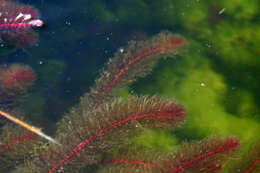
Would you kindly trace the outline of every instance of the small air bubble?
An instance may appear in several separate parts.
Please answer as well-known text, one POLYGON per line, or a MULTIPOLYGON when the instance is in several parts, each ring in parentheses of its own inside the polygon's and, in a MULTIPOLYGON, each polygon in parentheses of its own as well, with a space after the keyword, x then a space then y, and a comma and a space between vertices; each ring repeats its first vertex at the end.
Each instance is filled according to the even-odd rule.
POLYGON ((122 48, 119 49, 121 54, 122 53, 124 52, 124 49, 122 48))
POLYGON ((69 26, 71 25, 71 22, 67 21, 64 23, 69 26))
POLYGON ((218 13, 220 15, 224 13, 226 9, 227 8, 225 8, 221 9, 218 13))
POLYGON ((213 47, 210 45, 212 44, 207 43, 206 42, 206 46, 209 48, 213 47))
POLYGON ((204 87, 207 85, 205 83, 201 83, 201 86, 204 87))

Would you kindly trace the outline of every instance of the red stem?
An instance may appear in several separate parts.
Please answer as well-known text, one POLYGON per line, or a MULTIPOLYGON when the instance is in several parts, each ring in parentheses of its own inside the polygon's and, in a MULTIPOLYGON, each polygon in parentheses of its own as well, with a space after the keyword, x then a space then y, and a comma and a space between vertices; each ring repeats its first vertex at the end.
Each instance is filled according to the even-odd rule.
POLYGON ((3 146, 3 148, 0 148, 0 153, 4 151, 9 148, 11 148, 9 147, 15 144, 15 143, 19 143, 30 139, 34 137, 35 136, 37 135, 35 134, 30 134, 32 133, 25 135, 21 137, 15 139, 6 145, 3 146))
POLYGON ((222 152, 231 148, 235 147, 239 144, 238 141, 233 141, 230 143, 224 144, 222 147, 215 149, 199 156, 192 159, 181 165, 177 168, 173 170, 172 169, 172 173, 176 173, 180 171, 191 164, 197 161, 205 158, 209 156, 217 153, 222 152))
POLYGON ((32 25, 29 23, 10 23, 8 24, 0 24, 0 28, 3 27, 9 28, 7 27, 16 28, 24 28, 32 25))
POLYGON ((97 107, 103 100, 108 91, 112 88, 119 79, 129 67, 130 66, 139 60, 144 57, 163 50, 171 47, 182 43, 183 41, 184 40, 180 38, 176 38, 176 39, 172 41, 169 43, 157 48, 155 48, 149 51, 145 52, 142 54, 134 58, 120 70, 120 71, 114 78, 107 86, 104 91, 99 97, 99 98, 94 107, 97 107))
POLYGON ((94 141, 93 140, 107 131, 113 128, 121 125, 129 121, 130 121, 142 118, 154 116, 159 116, 157 117, 163 116, 170 117, 174 114, 172 112, 168 112, 166 113, 157 113, 141 114, 134 116, 131 117, 127 119, 114 123, 111 125, 101 130, 93 136, 90 138, 81 143, 71 152, 63 159, 58 162, 50 171, 49 169, 49 173, 52 173, 55 169, 61 165, 67 160, 72 157, 72 156, 78 152, 90 142, 94 141))
POLYGON ((251 172, 257 165, 259 161, 260 163, 260 157, 244 172, 244 173, 248 173, 251 172))

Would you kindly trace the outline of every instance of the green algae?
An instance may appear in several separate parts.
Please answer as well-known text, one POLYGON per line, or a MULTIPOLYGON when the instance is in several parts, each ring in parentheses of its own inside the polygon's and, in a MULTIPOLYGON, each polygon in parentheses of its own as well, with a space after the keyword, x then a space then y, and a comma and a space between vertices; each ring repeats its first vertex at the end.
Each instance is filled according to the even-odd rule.
MULTIPOLYGON (((131 87, 139 94, 157 94, 176 99, 182 104, 183 104, 187 112, 187 121, 181 129, 177 130, 177 134, 181 134, 182 138, 200 139, 212 134, 218 134, 226 136, 231 135, 237 136, 241 141, 243 151, 244 150, 248 150, 249 144, 260 138, 259 137, 260 123, 252 116, 252 112, 259 112, 259 109, 253 98, 253 93, 247 92, 240 92, 236 90, 232 93, 229 89, 229 84, 223 75, 214 70, 212 66, 213 61, 206 56, 203 47, 197 42, 190 40, 189 43, 190 50, 177 60, 170 60, 160 63, 152 74, 136 83, 131 87), (229 106, 236 110, 235 112, 228 110, 229 106), (230 98, 230 94, 235 96, 230 98), (231 103, 235 101, 235 105, 231 103)), ((238 71, 236 75, 240 75, 238 71)))
POLYGON ((241 26, 241 23, 235 21, 230 23, 230 21, 225 21, 217 25, 216 29, 211 37, 215 48, 219 53, 218 58, 220 58, 227 63, 231 65, 236 65, 241 64, 245 66, 250 66, 254 67, 260 64, 260 60, 256 56, 260 53, 257 49, 257 45, 259 45, 260 39, 260 34, 259 29, 260 25, 258 24, 253 25, 249 23, 246 23, 241 26))
POLYGON ((142 134, 141 135, 136 137, 133 139, 132 139, 135 145, 142 146, 149 149, 150 150, 162 152, 168 152, 177 151, 177 150, 179 146, 179 142, 178 138, 173 135, 168 131, 161 131, 150 129, 146 129, 146 131, 142 134))
POLYGON ((244 1, 242 0, 232 0, 228 1, 222 0, 217 3, 219 4, 213 3, 220 7, 220 6, 227 9, 226 12, 229 16, 230 15, 236 19, 250 19, 252 18, 259 13, 259 1, 257 0, 244 1))

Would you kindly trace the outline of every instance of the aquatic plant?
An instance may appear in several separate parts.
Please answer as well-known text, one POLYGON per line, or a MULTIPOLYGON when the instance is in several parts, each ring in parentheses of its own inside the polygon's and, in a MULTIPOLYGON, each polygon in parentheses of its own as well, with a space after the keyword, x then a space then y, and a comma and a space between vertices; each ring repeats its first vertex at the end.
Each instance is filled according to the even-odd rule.
POLYGON ((39 19, 39 15, 38 10, 32 7, 32 6, 20 4, 7 0, 1 0, 0 3, 0 43, 14 44, 18 47, 24 47, 30 45, 34 45, 37 41, 37 34, 30 28, 34 26, 39 27, 43 25, 43 22, 39 19))
POLYGON ((37 146, 37 152, 33 154, 31 160, 26 159, 25 164, 18 166, 14 172, 24 172, 28 173, 43 172, 79 172, 83 170, 87 172, 107 172, 104 170, 120 172, 130 172, 134 170, 138 170, 142 172, 183 172, 201 170, 205 172, 216 172, 221 169, 221 165, 227 161, 237 149, 239 144, 238 140, 232 137, 228 138, 211 137, 197 144, 192 144, 184 143, 177 152, 168 154, 148 150, 135 144, 132 139, 137 136, 145 132, 147 128, 158 129, 166 129, 171 130, 183 124, 185 112, 181 105, 172 100, 158 96, 130 96, 124 99, 117 98, 116 91, 127 86, 139 76, 143 76, 149 72, 159 58, 175 56, 187 43, 181 36, 177 36, 167 32, 163 32, 146 41, 130 42, 127 48, 115 53, 115 57, 107 64, 91 91, 83 96, 80 103, 71 110, 57 125, 58 128, 56 138, 63 146, 51 144, 47 147, 42 147, 37 146), (129 163, 133 165, 129 167, 129 163))
POLYGON ((51 169, 53 171, 61 165, 64 169, 66 164, 62 164, 70 158, 68 167, 75 162, 76 165, 79 165, 78 159, 83 160, 88 160, 88 164, 100 163, 103 154, 108 152, 123 145, 129 145, 129 140, 132 137, 137 135, 143 131, 145 127, 161 129, 170 128, 171 130, 174 126, 179 124, 184 118, 184 109, 173 101, 158 97, 154 97, 150 98, 146 97, 131 97, 125 100, 117 99, 110 103, 106 103, 93 110, 88 113, 78 115, 72 119, 70 117, 66 117, 61 123, 62 126, 59 128, 59 132, 68 134, 69 138, 59 137, 63 144, 75 146, 75 143, 81 143, 70 152, 51 169), (81 155, 77 160, 73 161, 75 157, 71 158, 75 153, 75 155, 81 150, 83 150, 81 155), (79 141, 85 138, 87 139, 82 142, 79 141), (73 139, 73 144, 69 141, 73 139), (85 159, 81 159, 82 156, 85 159))
MULTIPOLYGON (((192 1, 188 0, 178 1, 166 0, 150 2, 133 0, 125 2, 114 0, 108 9, 101 1, 88 6, 84 5, 80 8, 91 8, 83 11, 94 11, 94 16, 102 21, 111 21, 119 18, 120 22, 146 27, 150 25, 171 28, 180 27, 183 33, 190 35, 189 42, 192 48, 191 54, 186 55, 178 62, 168 60, 166 63, 161 63, 162 68, 158 67, 156 72, 151 75, 149 79, 143 79, 132 87, 139 94, 155 94, 176 98, 182 102, 188 114, 188 121, 182 129, 177 129, 182 136, 198 140, 214 133, 218 133, 222 135, 236 135, 243 145, 257 139, 260 124, 249 117, 257 114, 258 108, 255 100, 259 100, 258 95, 257 75, 259 62, 256 57, 259 52, 256 48, 258 41, 257 25, 247 25, 250 27, 241 27, 245 21, 239 19, 248 19, 255 22, 259 14, 256 0, 250 2, 236 1, 219 1, 220 3, 204 1, 192 1), (242 95, 236 90, 243 90, 242 95), (233 75, 239 71, 240 75, 233 75), (222 101, 228 104, 223 105, 222 101)), ((147 58, 146 53, 156 54, 153 47, 145 49, 133 46, 129 54, 137 52, 135 56, 130 56, 127 61, 123 62, 124 56, 118 60, 122 65, 112 62, 112 66, 108 64, 93 88, 81 98, 81 102, 68 113, 58 126, 57 138, 64 140, 65 148, 51 146, 40 151, 33 162, 27 163, 27 167, 19 166, 15 172, 41 172, 46 166, 61 172, 76 171, 79 167, 86 172, 110 171, 115 172, 133 172, 138 171, 149 172, 153 170, 159 170, 157 166, 164 165, 172 171, 176 168, 181 172, 199 172, 214 172, 227 171, 221 166, 229 158, 233 158, 232 152, 237 150, 238 140, 234 138, 210 138, 198 144, 189 145, 185 143, 184 151, 188 151, 186 158, 175 165, 171 163, 177 161, 176 154, 171 157, 158 154, 158 157, 164 161, 157 160, 157 153, 150 155, 144 152, 147 148, 135 148, 131 141, 121 148, 117 147, 111 147, 111 151, 97 153, 90 153, 93 157, 87 166, 84 161, 88 160, 89 152, 95 152, 95 142, 107 137, 106 142, 114 142, 113 146, 118 146, 116 137, 121 139, 121 135, 126 134, 126 139, 131 138, 126 133, 109 135, 110 132, 114 134, 114 130, 124 128, 128 133, 128 127, 123 124, 119 127, 101 131, 111 126, 98 119, 98 132, 88 135, 78 129, 77 125, 81 119, 82 115, 90 115, 95 107, 98 111, 104 105, 111 106, 110 104, 119 101, 114 98, 120 95, 118 91, 132 83, 139 73, 134 73, 136 69, 143 70, 143 66, 137 63, 147 58), (199 146, 208 151, 201 153, 192 152, 192 148, 199 148, 199 146), (201 163, 212 164, 208 167, 200 167, 201 163), (87 147, 92 147, 85 155, 84 152, 87 147), (220 145, 214 145, 214 140, 220 145), (107 126, 103 128, 102 123, 107 126), (75 143, 70 142, 75 139, 75 143), (40 161, 36 159, 40 156, 40 161), (48 154, 39 154, 44 152, 48 154), (66 148, 67 144, 71 145, 66 148)), ((250 156, 244 170, 257 172, 259 154, 251 146, 247 148, 255 152, 250 156)), ((126 49, 119 49, 118 54, 126 53, 126 49)), ((182 147, 178 150, 181 157, 183 152, 182 147)), ((140 72, 140 77, 147 73, 140 72)), ((88 116, 84 122, 89 123, 88 116)), ((80 127, 88 131, 82 124, 80 127)), ((111 145, 101 146, 101 152, 104 147, 111 145)), ((138 128, 143 134, 142 128, 138 128)), ((148 40, 146 46, 150 45, 148 40)), ((138 130, 136 134, 141 134, 138 130)))
POLYGON ((36 151, 31 149, 36 149, 35 145, 42 145, 42 143, 36 135, 30 132, 19 126, 12 124, 8 123, 7 122, 5 126, 1 128, 0 142, 0 172, 7 172, 12 169, 13 169, 17 166, 24 163, 24 161, 28 159, 29 160, 36 151))
POLYGON ((181 172, 218 172, 222 170, 222 166, 228 159, 232 158, 232 155, 238 148, 239 143, 237 139, 232 137, 222 139, 216 136, 212 136, 207 139, 205 139, 197 144, 192 144, 184 143, 176 155, 172 156, 166 160, 166 163, 163 163, 162 169, 165 170, 162 172, 170 172, 174 173, 181 172))
POLYGON ((106 66, 101 75, 96 81, 94 86, 91 92, 98 95, 95 102, 95 107, 102 103, 105 98, 110 96, 108 93, 113 93, 114 88, 118 90, 119 86, 121 88, 130 84, 138 77, 141 77, 147 74, 153 68, 157 61, 163 57, 170 57, 179 53, 187 44, 185 40, 180 36, 172 34, 168 32, 163 32, 154 37, 148 40, 140 41, 130 41, 125 49, 121 48, 115 54, 113 59, 110 59, 106 66))
POLYGON ((250 145, 250 150, 247 152, 243 153, 242 157, 241 157, 238 159, 237 159, 229 165, 229 172, 237 172, 250 173, 254 173, 259 172, 260 168, 260 149, 259 140, 250 145))
POLYGON ((176 123, 183 120, 184 111, 181 107, 173 101, 158 97, 131 97, 126 100, 119 100, 115 99, 111 91, 120 86, 126 86, 134 80, 138 76, 143 75, 149 72, 159 58, 175 56, 187 43, 181 36, 174 35, 168 32, 163 32, 148 40, 136 42, 132 41, 124 51, 120 51, 115 54, 115 58, 108 63, 107 68, 101 73, 101 77, 97 81, 95 86, 90 93, 82 97, 81 103, 77 106, 67 115, 63 119, 58 125, 57 138, 63 145, 62 148, 52 144, 45 153, 32 161, 31 164, 36 166, 29 166, 26 172, 40 172, 50 169, 50 172, 60 169, 74 170, 78 167, 86 166, 86 163, 81 163, 81 160, 88 160, 88 165, 100 163, 102 160, 102 153, 106 153, 113 148, 128 144, 128 138, 136 135, 145 129, 145 126, 152 128, 168 128, 172 129, 176 123), (78 158, 80 149, 84 151, 78 159, 72 158, 75 154, 78 158), (72 166, 66 166, 67 159, 70 163, 75 162, 72 166), (78 147, 74 147, 77 143, 81 143, 78 147), (41 166, 39 165, 50 165, 48 166, 41 166), (112 133, 111 136, 106 134, 112 133), (83 139, 89 139, 84 141, 82 142, 83 139), (63 158, 65 153, 67 156, 63 158))
POLYGON ((132 150, 130 148, 130 153, 122 154, 118 153, 112 156, 106 156, 112 160, 107 160, 103 161, 104 167, 99 171, 100 173, 111 172, 124 172, 129 173, 138 171, 140 172, 163 173, 168 173, 191 172, 195 173, 200 172, 206 173, 207 172, 219 172, 222 170, 222 166, 228 159, 235 158, 235 154, 238 148, 239 143, 237 139, 233 137, 222 138, 218 136, 211 136, 207 138, 195 143, 184 142, 180 147, 177 152, 171 152, 166 154, 160 153, 152 154, 148 152, 141 148, 132 150), (133 153, 137 153, 134 156, 133 153))
POLYGON ((2 105, 7 104, 7 99, 9 101, 8 102, 12 102, 16 101, 16 98, 27 91, 34 83, 36 79, 36 75, 31 67, 21 64, 13 64, 9 66, 4 66, 0 67, 0 96, 1 94, 0 102, 2 105))

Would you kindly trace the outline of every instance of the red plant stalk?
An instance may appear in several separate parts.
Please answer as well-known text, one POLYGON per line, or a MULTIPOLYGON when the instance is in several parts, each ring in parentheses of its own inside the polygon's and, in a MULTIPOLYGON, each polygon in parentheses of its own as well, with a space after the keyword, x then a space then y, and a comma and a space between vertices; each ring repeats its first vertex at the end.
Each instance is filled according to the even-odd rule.
POLYGON ((15 23, 17 22, 13 23, 6 23, 0 24, 0 28, 2 29, 7 28, 5 29, 14 28, 23 29, 27 27, 36 26, 41 26, 42 24, 43 23, 39 20, 33 20, 31 21, 27 22, 29 23, 15 23))
MULTIPOLYGON (((117 74, 116 73, 113 79, 106 85, 104 89, 99 96, 96 102, 94 107, 96 107, 100 104, 101 104, 104 98, 111 89, 118 81, 122 76, 124 74, 130 69, 133 67, 130 67, 134 65, 138 62, 145 58, 146 57, 147 59, 150 55, 161 52, 164 53, 163 51, 169 49, 173 47, 182 47, 187 44, 186 43, 185 39, 182 38, 182 37, 171 34, 168 33, 168 39, 173 39, 162 45, 158 45, 158 47, 154 48, 151 49, 142 53, 141 54, 134 57, 129 60, 128 57, 121 57, 127 59, 125 60, 121 60, 122 62, 126 61, 130 61, 128 63, 124 64, 123 68, 121 68, 117 74)), ((154 40, 151 39, 143 43, 146 46, 138 45, 140 46, 135 49, 145 49, 142 47, 149 47, 149 42, 152 46, 154 40)), ((162 55, 156 55, 154 56, 158 56, 157 59, 159 59, 159 57, 163 57, 162 55)), ((158 37, 164 34, 163 32, 161 35, 154 37, 158 37)), ((147 64, 152 63, 148 61, 147 64)), ((147 67, 140 67, 145 69, 147 67)), ((161 41, 163 42, 164 41, 165 43, 165 40, 161 41)), ((161 43, 157 43, 155 44, 159 44, 161 43)), ((139 51, 141 50, 137 50, 135 51, 139 51)), ((154 58, 153 60, 150 61, 154 61, 154 58)), ((177 52, 176 50, 175 54, 177 52)))
POLYGON ((30 29, 32 26, 37 27, 43 26, 43 22, 39 19, 39 15, 38 10, 28 5, 24 5, 12 2, 12 1, 1 0, 0 3, 0 13, 1 11, 0 20, 0 41, 11 42, 13 42, 13 44, 20 44, 24 43, 31 44, 35 43, 36 40, 34 31, 30 29))
POLYGON ((244 173, 248 173, 252 171, 257 165, 260 161, 260 157, 256 160, 255 161, 244 173))
POLYGON ((164 45, 160 47, 159 47, 147 52, 145 52, 142 54, 136 57, 123 67, 120 71, 114 78, 107 86, 104 91, 100 96, 97 103, 96 102, 96 106, 100 104, 102 102, 103 98, 106 94, 113 86, 118 80, 125 72, 130 66, 139 60, 144 57, 152 54, 159 51, 166 49, 170 47, 181 43, 183 41, 181 40, 174 40, 174 41, 166 45, 164 45))
POLYGON ((30 133, 28 134, 27 134, 21 137, 15 139, 9 143, 5 145, 1 148, 0 149, 0 153, 11 147, 13 145, 17 143, 23 142, 31 139, 37 135, 35 134, 30 133))
POLYGON ((175 173, 179 172, 184 169, 188 166, 198 161, 215 154, 227 151, 233 148, 238 146, 239 144, 240 143, 236 140, 232 140, 230 141, 229 141, 222 146, 206 153, 198 156, 199 157, 196 157, 190 160, 183 164, 171 171, 171 173, 175 173))
MULTIPOLYGON (((101 130, 93 136, 90 138, 79 144, 78 147, 77 147, 63 159, 58 162, 54 167, 49 170, 49 173, 52 173, 57 168, 61 165, 67 160, 71 158, 72 156, 78 152, 85 146, 90 142, 91 142, 96 138, 106 132, 111 129, 119 126, 130 121, 131 121, 147 117, 153 117, 157 118, 166 117, 170 118, 174 115, 173 114, 172 112, 167 112, 165 113, 157 113, 141 114, 134 116, 131 117, 127 119, 120 121, 109 126, 101 130)), ((175 111, 174 113, 176 113, 175 111)))
POLYGON ((39 18, 39 14, 37 10, 31 6, 18 4, 11 1, 7 1, 3 0, 4 1, 0 1, 1 18, 0 19, 0 30, 11 29, 25 29, 28 27, 34 26, 38 27, 43 25, 43 23, 42 21, 37 18, 39 18))

